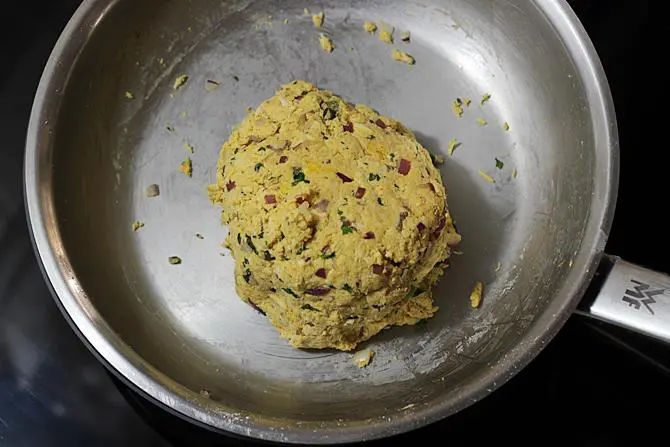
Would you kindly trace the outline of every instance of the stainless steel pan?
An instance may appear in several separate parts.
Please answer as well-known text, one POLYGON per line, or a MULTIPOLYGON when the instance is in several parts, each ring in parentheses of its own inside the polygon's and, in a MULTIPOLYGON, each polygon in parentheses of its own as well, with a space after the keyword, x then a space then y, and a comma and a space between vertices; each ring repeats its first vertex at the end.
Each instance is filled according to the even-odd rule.
MULTIPOLYGON (((550 340, 576 306, 601 257, 614 209, 618 168, 616 123, 608 86, 594 48, 564 0, 369 0, 300 2, 289 0, 85 0, 61 36, 47 65, 36 96, 27 141, 25 177, 27 207, 36 249, 62 310, 93 351, 122 378, 149 397, 190 420, 214 429, 272 441, 315 443, 355 441, 393 435, 443 418, 486 396, 526 365, 550 340), (377 353, 370 367, 358 369, 348 353, 303 351, 289 347, 263 317, 235 296, 230 255, 220 256, 225 230, 219 224, 219 211, 207 201, 206 185, 213 181, 219 147, 242 116, 286 82, 302 78, 399 119, 413 129, 427 147, 444 154, 452 137, 463 143, 441 168, 452 210, 465 242, 436 293, 441 311, 425 325, 390 329, 366 344, 377 353), (362 31, 364 19, 395 26, 397 43, 391 47, 362 31), (178 172, 185 142, 194 147, 192 179, 178 172), (482 308, 470 309, 468 295, 475 281, 486 283, 482 308), (393 61, 389 55, 395 46, 414 55, 415 67, 393 61), (451 102, 458 97, 474 100, 459 120, 451 111, 451 102), (303 7, 327 14, 323 30, 316 30, 303 7), (332 37, 337 49, 328 55, 317 45, 320 31, 332 37), (161 195, 148 200, 144 188, 159 183, 161 195), (188 74, 188 85, 173 91, 176 76, 188 74), (400 42, 400 31, 411 31, 411 43, 400 42), (147 225, 136 233, 129 226, 138 219, 147 225), (182 265, 169 265, 168 256, 181 256, 182 265), (483 107, 478 101, 486 91, 493 96, 483 107), (205 88, 207 79, 220 83, 216 90, 205 88), (494 183, 483 181, 480 170, 493 177, 494 183)), ((601 318, 623 322, 668 340, 668 300, 662 291, 667 277, 639 270, 615 259, 613 271, 591 309, 601 318)))

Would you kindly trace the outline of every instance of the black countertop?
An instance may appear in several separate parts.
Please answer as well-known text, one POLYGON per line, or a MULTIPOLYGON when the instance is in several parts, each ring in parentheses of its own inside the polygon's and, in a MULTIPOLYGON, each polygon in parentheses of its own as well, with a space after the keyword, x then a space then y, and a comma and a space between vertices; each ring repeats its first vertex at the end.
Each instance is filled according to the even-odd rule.
MULTIPOLYGON (((23 143, 32 100, 42 69, 52 47, 79 0, 25 1, 16 4, 12 15, 3 10, 3 25, 0 29, 4 66, 0 73, 0 147, 3 155, 0 165, 0 293, 0 446, 169 446, 157 433, 158 430, 176 445, 238 444, 234 441, 208 437, 160 411, 114 382, 68 327, 47 290, 32 251, 23 207, 22 186, 23 143)), ((375 445, 397 445, 432 440, 466 440, 471 445, 509 440, 522 445, 612 445, 645 444, 652 436, 665 436, 665 405, 670 399, 670 351, 667 346, 575 316, 533 363, 493 395, 443 422, 375 445)), ((649 2, 575 0, 570 1, 585 25, 603 61, 615 101, 621 141, 621 182, 617 211, 607 250, 628 260, 666 272, 670 271, 669 242, 666 222, 656 216, 661 194, 667 190, 664 147, 653 146, 663 128, 646 113, 641 113, 642 92, 650 95, 646 72, 640 69, 655 42, 649 22, 649 2)))

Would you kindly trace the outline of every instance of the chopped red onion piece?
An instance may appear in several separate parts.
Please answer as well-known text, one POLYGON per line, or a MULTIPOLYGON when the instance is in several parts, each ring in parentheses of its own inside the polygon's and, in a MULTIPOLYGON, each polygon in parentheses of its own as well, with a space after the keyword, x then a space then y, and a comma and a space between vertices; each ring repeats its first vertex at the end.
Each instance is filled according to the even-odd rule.
POLYGON ((353 133, 354 129, 353 124, 350 122, 346 123, 348 124, 343 125, 343 131, 353 133))
POLYGON ((322 296, 326 295, 330 293, 331 289, 327 287, 320 287, 316 288, 306 289, 305 292, 306 294, 314 296, 322 296))
POLYGON ((375 237, 376 237, 374 232, 366 232, 364 235, 364 239, 375 239, 375 237))
POLYGON ((398 171, 401 175, 407 175, 409 172, 411 168, 411 163, 410 161, 405 159, 401 159, 399 164, 398 171))
POLYGON ((446 224, 446 218, 443 216, 442 216, 434 232, 435 237, 436 236, 439 236, 444 228, 446 224))
POLYGON ((376 125, 383 129, 385 129, 387 126, 385 122, 384 124, 384 121, 380 119, 377 119, 375 122, 376 125))
POLYGON ((417 229, 420 231, 424 231, 426 228, 425 224, 424 224, 421 222, 420 221, 417 225, 417 229))
POLYGON ((377 264, 373 264, 372 266, 372 270, 374 274, 380 275, 382 274, 384 269, 382 265, 377 264))
POLYGON ((272 194, 268 195, 265 195, 264 200, 266 204, 275 204, 277 203, 276 198, 276 196, 272 194))
POLYGON ((353 181, 353 179, 349 177, 342 173, 338 172, 335 174, 341 179, 343 183, 348 183, 353 181))
POLYGON ((236 183, 233 181, 229 181, 226 185, 227 192, 232 190, 236 187, 236 183))
POLYGON ((329 205, 329 201, 325 199, 319 201, 315 206, 316 209, 323 212, 327 211, 328 205, 329 205))
POLYGON ((355 197, 358 199, 362 199, 366 192, 366 189, 361 187, 358 187, 355 193, 355 197))
POLYGON ((287 162, 288 160, 288 156, 284 155, 282 155, 279 160, 279 163, 282 164, 287 162))
POLYGON ((327 276, 327 272, 325 268, 320 268, 316 271, 315 275, 317 276, 325 279, 327 276))

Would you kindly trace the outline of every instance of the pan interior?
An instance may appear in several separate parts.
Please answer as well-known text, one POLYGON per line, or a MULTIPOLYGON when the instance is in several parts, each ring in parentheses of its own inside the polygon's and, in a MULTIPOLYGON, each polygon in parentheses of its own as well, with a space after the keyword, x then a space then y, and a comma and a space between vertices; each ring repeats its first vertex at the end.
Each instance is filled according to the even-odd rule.
POLYGON ((165 375, 166 385, 213 414, 230 411, 275 421, 278 427, 301 423, 304 427, 353 424, 410 414, 439 402, 456 401, 465 389, 519 348, 530 327, 546 315, 557 296, 581 244, 592 198, 596 153, 591 115, 580 74, 553 26, 534 2, 477 0, 431 1, 324 1, 307 4, 295 1, 111 1, 89 24, 86 44, 73 64, 62 93, 59 117, 53 136, 51 201, 57 217, 55 227, 75 276, 71 292, 149 364, 165 375), (435 293, 440 312, 424 325, 390 329, 365 344, 377 353, 367 369, 356 368, 351 354, 327 351, 301 351, 288 346, 263 317, 237 298, 233 284, 233 261, 220 245, 225 235, 217 210, 207 199, 205 186, 214 180, 218 150, 249 107, 255 107, 284 83, 300 78, 396 118, 414 130, 425 146, 447 158, 441 170, 463 243, 435 293), (361 29, 364 19, 395 27, 396 44, 388 45, 361 29), (470 309, 468 295, 476 281, 484 281, 486 293, 481 309, 470 309), (413 67, 391 60, 392 48, 405 50, 417 59, 413 67), (320 31, 332 37, 337 49, 330 55, 317 44, 320 31), (457 98, 473 100, 460 119, 452 113, 451 104, 457 98), (324 29, 316 29, 303 7, 326 14, 324 29), (179 164, 187 155, 193 159, 193 178, 180 174, 179 164), (160 185, 160 197, 147 198, 145 191, 150 184, 160 185), (462 143, 450 158, 445 152, 452 137, 462 143), (174 91, 176 77, 188 74, 188 84, 174 91), (135 219, 146 223, 139 232, 130 230, 135 219), (401 42, 400 32, 410 30, 411 43, 401 42), (207 79, 221 84, 215 90, 205 89, 207 79), (170 265, 169 256, 180 256, 182 265, 170 265), (489 184, 478 173, 481 169, 495 180, 489 184), (479 104, 484 92, 492 95, 486 105, 479 104), (185 142, 195 149, 193 156, 184 151, 185 142))

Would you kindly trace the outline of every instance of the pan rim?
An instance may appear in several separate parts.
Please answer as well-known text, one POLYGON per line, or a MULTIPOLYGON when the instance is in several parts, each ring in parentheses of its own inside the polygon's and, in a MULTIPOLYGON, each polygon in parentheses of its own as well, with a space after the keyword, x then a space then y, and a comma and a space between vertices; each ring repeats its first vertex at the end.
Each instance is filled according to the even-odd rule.
POLYGON ((177 415, 209 429, 276 442, 321 444, 342 443, 382 438, 409 431, 447 417, 478 401, 505 383, 530 362, 557 333, 575 308, 586 288, 602 255, 614 215, 619 173, 617 126, 613 101, 602 65, 590 39, 577 17, 565 0, 533 1, 553 26, 572 57, 587 92, 596 143, 596 165, 604 173, 594 177, 594 193, 580 251, 573 261, 573 267, 552 302, 528 329, 514 348, 476 381, 471 382, 457 392, 431 406, 397 416, 343 426, 329 424, 316 429, 313 425, 282 427, 282 422, 268 417, 246 417, 233 411, 213 411, 187 398, 188 391, 153 367, 127 345, 97 313, 86 297, 85 291, 79 287, 62 245, 51 198, 51 170, 43 166, 51 161, 42 154, 52 154, 51 132, 57 124, 61 98, 58 93, 68 83, 70 70, 83 50, 87 36, 114 5, 116 0, 84 0, 70 20, 59 38, 44 69, 34 101, 27 133, 24 172, 24 198, 33 245, 41 268, 54 298, 67 320, 84 343, 106 367, 141 394, 177 415))

